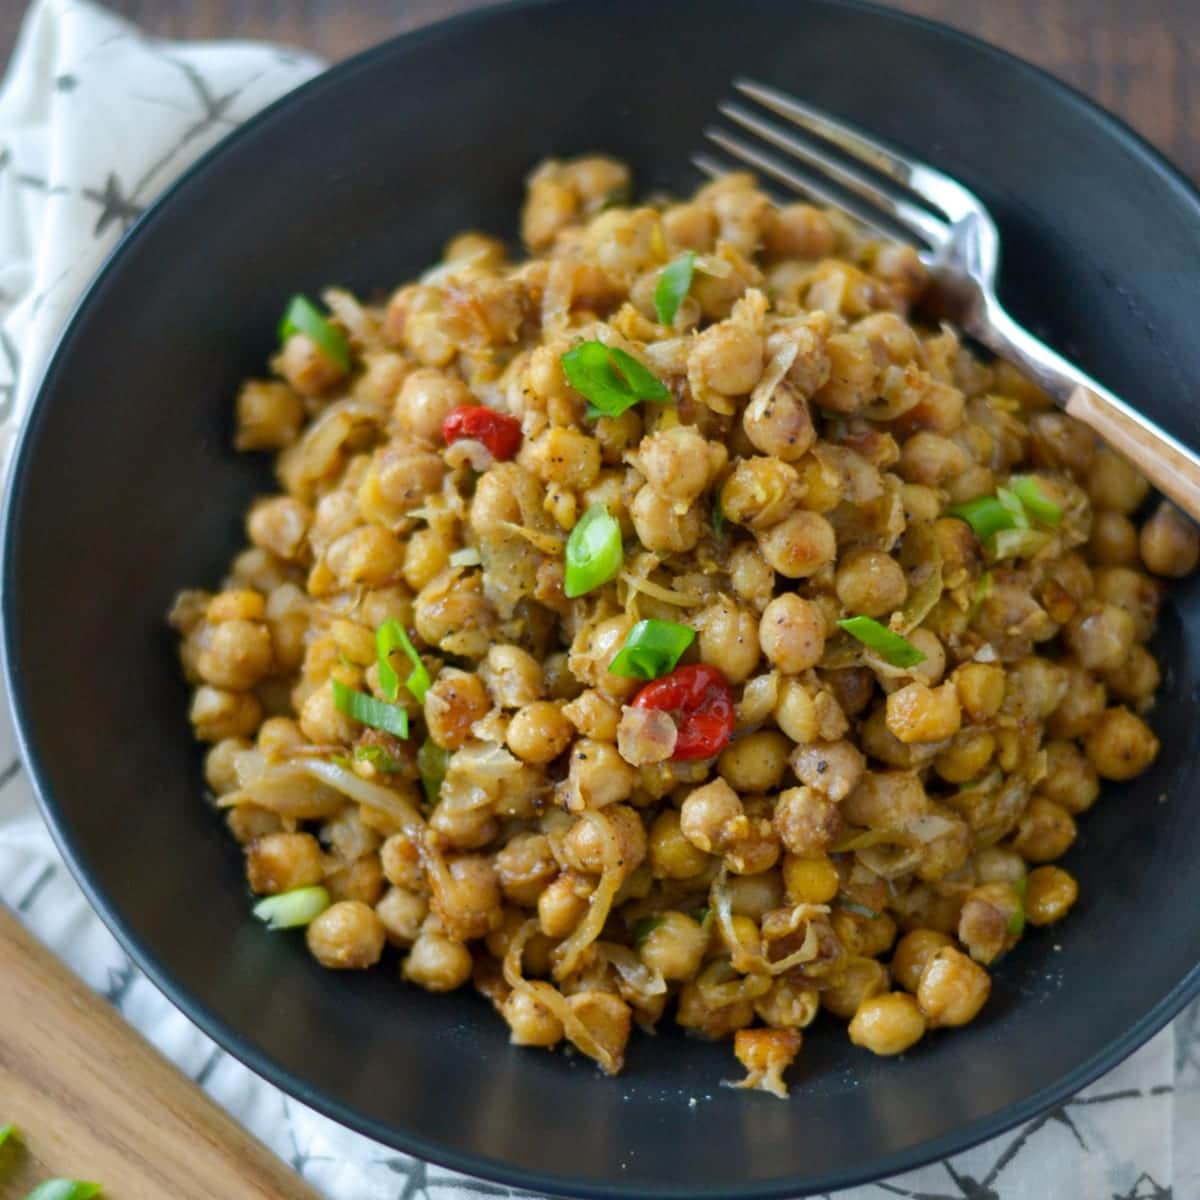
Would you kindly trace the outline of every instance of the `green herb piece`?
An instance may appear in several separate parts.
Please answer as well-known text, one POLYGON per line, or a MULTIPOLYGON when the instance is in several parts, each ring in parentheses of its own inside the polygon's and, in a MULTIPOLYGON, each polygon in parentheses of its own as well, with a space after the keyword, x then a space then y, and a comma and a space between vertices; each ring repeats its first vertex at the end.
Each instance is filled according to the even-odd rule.
POLYGON ((587 415, 590 419, 605 416, 614 418, 642 400, 664 403, 671 402, 671 394, 668 388, 637 360, 626 352, 598 341, 586 341, 561 356, 561 362, 569 383, 589 401, 587 415))
POLYGON ((254 916, 267 923, 269 929, 275 930, 305 926, 328 907, 332 901, 324 886, 308 886, 267 897, 256 904, 253 910, 254 916))
POLYGON ((1020 499, 1011 489, 1004 487, 997 487, 996 498, 1000 503, 1012 516, 1015 528, 1026 529, 1030 527, 1029 517, 1020 499))
POLYGON ((1050 543, 1052 535, 1044 531, 1025 528, 1003 530, 994 535, 988 547, 990 556, 994 561, 1023 557, 1028 558, 1033 557, 1050 543))
POLYGON ((688 250, 670 263, 662 270, 655 289, 654 300, 656 312, 660 323, 668 326, 673 323, 682 302, 687 295, 691 284, 696 256, 694 251, 688 250))
POLYGON ((417 764, 427 801, 431 804, 437 804, 441 785, 445 778, 450 752, 436 745, 432 740, 426 740, 418 751, 417 764))
POLYGON ((1013 887, 1023 902, 1027 894, 1028 884, 1028 876, 1023 876, 1013 883, 1013 887))
POLYGON ((875 651, 891 665, 902 668, 912 667, 925 660, 925 654, 905 638, 873 619, 865 616, 857 616, 837 621, 838 626, 864 645, 875 651))
POLYGON ((665 918, 659 914, 641 919, 635 924, 633 932, 633 943, 636 948, 640 948, 649 935, 663 924, 665 918))
POLYGON ((615 577, 623 564, 623 549, 619 522, 610 515, 604 504, 596 504, 589 508, 573 529, 566 543, 564 591, 567 598, 574 598, 595 590, 615 577))
POLYGON ((291 300, 278 328, 281 341, 285 341, 294 334, 299 333, 307 335, 323 353, 344 371, 350 371, 351 362, 349 343, 343 334, 329 323, 316 306, 303 295, 296 295, 291 300))
POLYGON ((682 655, 695 639, 695 631, 687 625, 655 619, 644 619, 637 622, 629 632, 622 647, 609 664, 608 671, 614 675, 643 680, 653 680, 673 670, 682 655))
POLYGON ((980 541, 985 541, 999 531, 1016 528, 1017 522, 1012 511, 995 496, 983 496, 951 507, 949 511, 952 515, 966 521, 971 527, 980 541))
POLYGON ((868 919, 878 919, 881 913, 857 901, 844 893, 839 893, 837 900, 838 905, 845 910, 868 919))
POLYGON ((65 1179, 53 1179, 44 1182, 28 1193, 24 1200, 88 1200, 99 1195, 102 1187, 96 1183, 65 1179))
POLYGON ((1061 507, 1046 495, 1034 476, 1012 476, 1009 481, 1009 487, 1027 511, 1036 519, 1048 525, 1056 526, 1061 522, 1063 514, 1061 507))
POLYGON ((10 1123, 0 1127, 0 1148, 15 1134, 15 1125, 10 1123))
POLYGON ((707 922, 711 914, 711 909, 706 906, 691 910, 689 914, 696 922, 702 925, 707 922))
POLYGON ((974 620, 991 591, 992 583, 992 576, 990 571, 985 571, 978 581, 974 590, 971 606, 968 615, 969 622, 974 620))
POLYGON ((1026 915, 1022 904, 1009 916, 1006 927, 1009 934, 1015 936, 1020 936, 1025 928, 1026 920, 1026 915))
POLYGON ((344 714, 365 725, 388 732, 401 739, 408 738, 408 714, 404 708, 381 701, 345 685, 336 679, 332 681, 335 707, 344 714))
POLYGON ((369 763, 382 773, 391 774, 396 773, 402 770, 402 764, 386 752, 381 746, 368 744, 357 746, 354 751, 353 758, 354 762, 365 762, 369 763))
POLYGON ((465 547, 451 553, 449 557, 449 565, 457 567, 468 567, 480 565, 482 561, 479 550, 474 547, 465 547))
MULTIPOLYGON (((380 685, 387 700, 393 703, 397 700, 399 688, 399 678, 391 663, 391 656, 398 650, 403 650, 412 665, 412 670, 405 681, 405 686, 418 702, 422 702, 432 682, 429 672, 401 624, 394 618, 383 622, 376 631, 376 642, 380 685)), ((398 736, 407 737, 407 723, 406 732, 398 736)))

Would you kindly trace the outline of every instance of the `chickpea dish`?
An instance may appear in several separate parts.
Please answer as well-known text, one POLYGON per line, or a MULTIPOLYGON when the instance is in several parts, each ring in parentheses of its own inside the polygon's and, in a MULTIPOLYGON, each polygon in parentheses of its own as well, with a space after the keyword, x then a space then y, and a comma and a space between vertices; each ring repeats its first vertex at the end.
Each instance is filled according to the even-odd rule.
POLYGON ((1066 918, 1079 889, 1059 860, 1105 781, 1128 781, 1152 764, 1160 745, 1148 722, 1161 670, 1148 649, 1166 578, 1191 572, 1200 553, 1196 529, 1149 495, 1147 481, 1007 364, 977 359, 954 329, 916 320, 926 272, 912 247, 870 240, 841 216, 799 203, 778 207, 743 173, 709 183, 688 200, 631 206, 628 169, 597 156, 544 163, 531 175, 520 227, 529 258, 510 262, 502 242, 473 232, 454 237, 437 266, 375 305, 335 289, 288 306, 270 378, 246 381, 236 400, 236 447, 273 453, 279 488, 246 513, 247 540, 219 592, 183 591, 172 609, 209 787, 243 853, 256 913, 276 928, 305 927, 308 949, 328 969, 399 963, 403 979, 436 993, 473 984, 526 1047, 569 1044, 611 1074, 621 1070, 631 1029, 669 1019, 703 1038, 731 1038, 748 1087, 786 1096, 783 1077, 821 1009, 848 1023, 850 1042, 882 1056, 902 1054, 933 1031, 974 1021, 990 996, 990 969, 1031 930, 1066 918))

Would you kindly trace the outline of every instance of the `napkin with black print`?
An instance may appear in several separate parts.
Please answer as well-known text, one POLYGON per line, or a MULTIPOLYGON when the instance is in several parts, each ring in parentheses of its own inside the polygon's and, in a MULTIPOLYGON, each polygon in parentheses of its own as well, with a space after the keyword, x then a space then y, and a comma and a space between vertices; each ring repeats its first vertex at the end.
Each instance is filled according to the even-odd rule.
MULTIPOLYGON (((6 459, 13 435, 32 400, 42 368, 65 319, 95 271, 132 223, 174 177, 243 120, 322 69, 320 61, 292 50, 237 42, 187 44, 156 41, 85 0, 39 0, 30 10, 0 94, 0 451, 6 459)), ((5 714, 0 717, 0 897, 65 961, 201 1086, 332 1200, 460 1200, 529 1194, 465 1178, 355 1135, 289 1098, 228 1056, 177 1010, 140 972, 96 917, 61 860, 41 820, 5 714)), ((1104 1079, 1027 1126, 939 1164, 842 1194, 845 1200, 1045 1200, 1163 1200, 1200 1198, 1200 1151, 1187 1134, 1200 1128, 1200 1011, 1197 1005, 1104 1079)), ((0 1112, 0 1123, 20 1115, 0 1112)))

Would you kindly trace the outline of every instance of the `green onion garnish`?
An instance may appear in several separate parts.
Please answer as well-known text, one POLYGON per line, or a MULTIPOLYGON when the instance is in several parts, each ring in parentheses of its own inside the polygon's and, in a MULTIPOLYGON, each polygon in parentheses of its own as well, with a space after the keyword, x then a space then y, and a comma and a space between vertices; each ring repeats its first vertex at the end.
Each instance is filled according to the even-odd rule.
POLYGON ((635 924, 633 932, 633 943, 635 947, 639 948, 653 931, 663 925, 664 919, 660 914, 641 919, 635 924))
POLYGON ((426 740, 418 751, 417 764, 423 788, 428 802, 435 805, 438 800, 441 785, 445 778, 450 752, 430 740, 426 740))
POLYGON ((482 560, 479 550, 474 547, 465 547, 450 553, 449 558, 449 565, 457 567, 467 567, 480 565, 482 560))
POLYGON ((328 892, 323 886, 308 886, 267 897, 255 905, 253 912, 255 917, 267 923, 269 929, 276 930, 305 926, 331 905, 331 900, 328 892))
POLYGON ((689 915, 698 923, 702 925, 709 919, 711 912, 710 908, 706 906, 694 909, 690 911, 689 915))
POLYGON ((335 706, 340 712, 365 725, 388 732, 401 739, 406 739, 408 735, 408 714, 404 708, 381 701, 347 686, 335 679, 332 683, 335 706))
POLYGON ((1014 910, 1009 917, 1007 923, 1007 931, 1010 935, 1017 936, 1021 935, 1025 927, 1026 921, 1026 916, 1023 905, 1014 910))
POLYGON ((925 655, 908 640, 875 620, 864 615, 837 621, 838 626, 864 645, 880 654, 883 659, 893 666, 905 668, 914 666, 925 660, 925 655))
POLYGON ((966 521, 971 527, 980 541, 985 541, 999 531, 1017 527, 1017 522, 1012 511, 994 496, 983 496, 949 508, 951 515, 966 521))
POLYGON ((351 364, 349 343, 343 334, 332 326, 312 302, 302 295, 296 295, 291 299, 279 326, 280 341, 285 341, 295 333, 305 334, 318 346, 321 351, 344 371, 349 371, 351 364))
POLYGON ((429 672, 401 624, 394 618, 383 622, 376 631, 376 642, 380 685, 388 701, 394 703, 398 697, 399 678, 391 663, 391 656, 398 650, 403 650, 412 665, 412 670, 405 681, 405 686, 418 702, 423 702, 432 681, 429 672))
POLYGON ((380 745, 359 745, 354 749, 353 761, 370 763, 378 771, 388 774, 396 773, 402 770, 402 764, 386 752, 380 745))
POLYGON ((1057 526, 1062 520, 1062 508, 1044 493, 1034 476, 1012 476, 1009 481, 1009 487, 1027 511, 1037 519, 1048 525, 1057 526))
POLYGON ((0 1127, 0 1147, 2 1147, 15 1132, 15 1125, 10 1123, 0 1127))
POLYGON ((581 342, 561 357, 561 362, 569 383, 589 401, 587 415, 589 419, 618 416, 640 401, 646 400, 664 403, 672 401, 669 389, 638 361, 626 352, 598 341, 581 342))
POLYGON ((1023 876, 1012 884, 1020 899, 1024 900, 1027 894, 1028 884, 1028 876, 1023 876))
POLYGON ((619 522, 610 515, 604 504, 596 504, 589 508, 573 529, 566 543, 564 591, 567 598, 575 598, 594 590, 615 577, 623 564, 623 549, 619 522))
POLYGON ((1052 535, 1043 530, 1020 529, 1003 530, 994 535, 988 547, 989 554, 993 560, 998 560, 1022 557, 1031 558, 1045 548, 1051 541, 1052 535))
POLYGON ((644 619, 637 622, 629 632, 622 647, 609 664, 608 671, 614 675, 643 680, 653 680, 673 670, 682 655, 695 639, 695 631, 687 625, 655 619, 644 619))
POLYGON ((1020 499, 1011 489, 1004 487, 997 487, 996 497, 1003 507, 1009 511, 1012 516, 1015 528, 1026 529, 1030 527, 1029 517, 1020 499))
POLYGON ((670 263, 662 270, 655 289, 654 298, 656 313, 661 324, 669 326, 673 323, 683 299, 687 296, 691 284, 696 256, 694 251, 688 250, 670 263))
POLYGON ((974 590, 970 609, 968 615, 968 621, 973 620, 978 613, 991 591, 992 583, 992 575, 990 571, 985 571, 977 582, 974 590))
POLYGON ((874 920, 879 918, 879 912, 855 900, 845 893, 839 893, 836 901, 839 907, 847 911, 868 919, 874 920))
POLYGON ((99 1195, 102 1186, 96 1183, 65 1179, 54 1179, 43 1182, 28 1193, 24 1200, 88 1200, 99 1195))

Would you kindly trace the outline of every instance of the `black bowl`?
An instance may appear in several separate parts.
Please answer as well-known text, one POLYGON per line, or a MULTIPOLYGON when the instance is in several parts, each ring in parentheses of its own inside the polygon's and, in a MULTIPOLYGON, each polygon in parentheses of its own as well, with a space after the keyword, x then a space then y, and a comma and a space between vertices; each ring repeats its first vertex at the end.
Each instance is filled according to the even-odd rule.
POLYGON ((230 403, 239 379, 261 370, 285 296, 334 281, 370 292, 413 276, 459 228, 512 229, 526 170, 542 156, 604 148, 633 162, 642 187, 695 185, 687 160, 733 75, 750 73, 875 129, 960 177, 990 204, 1004 235, 1004 296, 1018 316, 1192 445, 1200 442, 1192 385, 1200 376, 1200 202, 1186 182, 1129 131, 1045 75, 972 40, 919 20, 836 0, 670 0, 512 5, 412 33, 340 66, 269 109, 203 161, 139 222, 81 304, 64 335, 25 433, 9 492, 3 580, 7 666, 24 748, 50 824, 89 897, 141 966, 206 1032, 264 1076, 343 1123, 412 1153, 539 1191, 610 1197, 782 1197, 864 1181, 953 1152, 1037 1114, 1127 1056, 1200 990, 1200 826, 1194 807, 1200 689, 1200 591, 1176 588, 1159 636, 1168 674, 1155 718, 1164 751, 1148 775, 1111 793, 1085 819, 1067 865, 1081 878, 1082 902, 1063 927, 1034 933, 997 969, 993 1001, 967 1030, 929 1039, 902 1061, 882 1061, 849 1046, 841 1027, 818 1027, 806 1041, 789 1104, 718 1086, 735 1072, 728 1045, 706 1046, 671 1033, 634 1039, 625 1075, 604 1079, 584 1060, 509 1047, 501 1022, 471 993, 438 998, 402 985, 389 971, 343 976, 318 969, 295 937, 268 934, 249 917, 238 852, 201 798, 200 758, 185 721, 186 694, 162 617, 177 587, 217 580, 241 536, 241 512, 268 481, 265 465, 232 453, 230 403))

